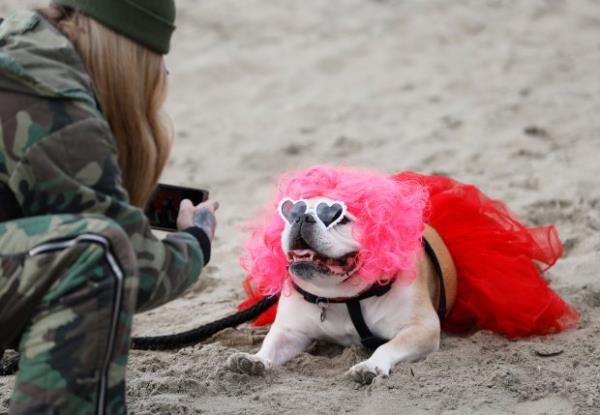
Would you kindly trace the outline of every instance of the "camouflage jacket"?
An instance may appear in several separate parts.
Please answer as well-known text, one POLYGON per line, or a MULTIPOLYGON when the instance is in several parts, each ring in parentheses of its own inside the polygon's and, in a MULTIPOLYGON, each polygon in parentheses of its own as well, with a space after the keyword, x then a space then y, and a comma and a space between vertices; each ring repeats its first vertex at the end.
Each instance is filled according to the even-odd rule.
POLYGON ((96 100, 90 79, 78 54, 69 40, 41 15, 32 11, 20 11, 6 18, 0 25, 0 222, 23 217, 70 213, 100 214, 117 222, 129 236, 137 256, 139 281, 138 311, 152 308, 171 300, 196 281, 209 254, 203 252, 197 238, 186 232, 174 233, 162 240, 153 235, 143 211, 129 203, 127 192, 122 187, 115 140, 96 100))

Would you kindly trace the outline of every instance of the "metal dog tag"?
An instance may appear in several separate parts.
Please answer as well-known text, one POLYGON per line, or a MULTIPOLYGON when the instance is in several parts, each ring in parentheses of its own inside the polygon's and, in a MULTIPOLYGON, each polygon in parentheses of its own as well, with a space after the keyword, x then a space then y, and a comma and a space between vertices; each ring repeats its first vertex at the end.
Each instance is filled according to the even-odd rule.
POLYGON ((320 317, 320 321, 323 322, 325 321, 326 317, 326 311, 329 304, 326 302, 318 302, 317 304, 321 311, 320 317))

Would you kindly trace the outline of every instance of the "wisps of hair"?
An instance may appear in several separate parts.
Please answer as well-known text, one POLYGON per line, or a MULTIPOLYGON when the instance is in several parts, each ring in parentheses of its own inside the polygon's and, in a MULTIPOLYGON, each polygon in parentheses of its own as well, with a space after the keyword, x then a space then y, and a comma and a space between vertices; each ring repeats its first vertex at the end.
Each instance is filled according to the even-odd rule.
POLYGON ((398 181, 373 171, 343 167, 316 166, 301 171, 281 176, 278 181, 276 197, 272 200, 263 216, 249 225, 251 233, 240 261, 243 267, 251 276, 262 294, 271 295, 281 292, 285 281, 289 276, 287 268, 288 263, 281 245, 281 235, 284 228, 283 221, 277 212, 277 204, 284 196, 294 199, 320 197, 344 201, 350 211, 357 219, 354 227, 355 237, 361 246, 358 257, 360 267, 357 272, 363 279, 372 282, 385 283, 396 278, 401 278, 410 283, 416 276, 416 256, 424 229, 423 214, 427 201, 427 191, 423 186, 411 181, 398 181))
POLYGON ((140 207, 144 205, 154 189, 167 161, 172 146, 172 125, 162 109, 166 94, 167 83, 163 57, 147 48, 117 33, 88 16, 64 7, 51 6, 40 11, 62 31, 72 42, 80 54, 91 79, 99 102, 116 140, 123 185, 129 194, 131 203, 140 207))

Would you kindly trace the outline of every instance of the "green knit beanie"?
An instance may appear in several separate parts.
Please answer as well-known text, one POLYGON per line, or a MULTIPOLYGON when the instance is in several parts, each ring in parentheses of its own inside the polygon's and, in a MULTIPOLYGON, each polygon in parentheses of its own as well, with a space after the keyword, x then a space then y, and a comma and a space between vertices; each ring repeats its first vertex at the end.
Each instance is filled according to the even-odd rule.
POLYGON ((174 0, 51 0, 51 4, 70 7, 83 13, 93 18, 118 33, 160 54, 167 54, 170 48, 170 40, 175 27, 175 7, 174 0))

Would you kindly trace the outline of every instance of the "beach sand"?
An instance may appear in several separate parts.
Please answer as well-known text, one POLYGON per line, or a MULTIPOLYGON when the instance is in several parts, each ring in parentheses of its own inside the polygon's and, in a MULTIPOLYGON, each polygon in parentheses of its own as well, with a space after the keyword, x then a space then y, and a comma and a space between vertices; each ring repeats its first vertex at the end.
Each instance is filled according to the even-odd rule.
MULTIPOLYGON (((390 377, 369 386, 358 386, 344 377, 345 370, 368 355, 363 349, 318 345, 264 379, 227 372, 223 364, 234 351, 257 351, 266 331, 245 327, 225 331, 207 342, 175 352, 131 352, 128 376, 128 403, 131 414, 527 414, 600 414, 600 13, 600 2, 593 0, 472 0, 468 1, 320 0, 179 0, 178 29, 167 61, 171 75, 168 108, 176 127, 176 145, 162 181, 207 188, 222 205, 213 257, 197 285, 181 298, 135 319, 135 335, 158 335, 189 329, 231 313, 244 297, 240 284, 245 274, 237 262, 245 236, 240 227, 271 197, 273 182, 280 172, 321 163, 364 166, 390 173, 408 169, 451 176, 476 185, 490 195, 504 201, 530 225, 555 223, 565 244, 565 255, 547 275, 553 287, 582 313, 578 329, 556 335, 512 341, 487 331, 461 337, 443 334, 440 350, 419 362, 399 365, 390 377), (539 356, 549 352, 561 353, 553 357, 539 356)), ((0 379, 0 414, 6 414, 14 377, 0 379)), ((0 13, 31 2, 3 0, 0 13)))

